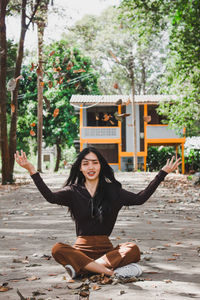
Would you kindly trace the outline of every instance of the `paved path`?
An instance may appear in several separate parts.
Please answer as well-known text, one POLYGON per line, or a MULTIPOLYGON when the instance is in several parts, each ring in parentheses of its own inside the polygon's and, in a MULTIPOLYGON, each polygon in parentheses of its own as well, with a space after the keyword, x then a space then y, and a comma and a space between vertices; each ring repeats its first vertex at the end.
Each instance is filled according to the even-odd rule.
MULTIPOLYGON (((114 245, 127 241, 135 241, 143 252, 140 264, 143 270, 143 274, 137 282, 100 285, 96 283, 89 282, 89 300, 133 300, 157 300, 200 299, 200 206, 200 200, 199 187, 195 187, 188 181, 186 176, 180 175, 169 175, 148 202, 141 206, 121 210, 114 230, 112 234, 111 239, 114 245)), ((60 299, 64 300, 87 299, 77 296, 80 292, 82 283, 79 279, 73 283, 67 283, 63 268, 55 262, 51 256, 51 248, 57 242, 73 243, 75 239, 75 233, 74 224, 71 220, 65 208, 50 204, 45 201, 32 183, 23 185, 19 188, 8 191, 0 190, 0 286, 0 290, 11 288, 10 290, 0 293, 0 300, 11 300, 24 299, 17 294, 17 289, 24 298, 52 300, 60 299)), ((155 174, 147 173, 116 173, 117 177, 127 189, 137 192, 145 187, 155 174)), ((65 175, 54 175, 44 174, 43 177, 46 183, 53 189, 59 188, 63 184, 65 175)))

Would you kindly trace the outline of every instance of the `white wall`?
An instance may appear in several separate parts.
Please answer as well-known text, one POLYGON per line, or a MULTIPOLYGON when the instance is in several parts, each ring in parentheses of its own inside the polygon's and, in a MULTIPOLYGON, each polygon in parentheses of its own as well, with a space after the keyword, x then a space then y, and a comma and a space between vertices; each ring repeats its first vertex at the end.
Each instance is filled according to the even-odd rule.
MULTIPOLYGON (((126 108, 126 112, 131 114, 130 116, 126 118, 126 152, 133 152, 134 147, 133 138, 134 140, 133 126, 129 126, 133 124, 132 117, 132 109, 131 105, 128 105, 126 108)), ((140 130, 139 113, 139 105, 136 105, 136 122, 137 146, 137 151, 140 151, 140 135, 139 137, 140 130)))

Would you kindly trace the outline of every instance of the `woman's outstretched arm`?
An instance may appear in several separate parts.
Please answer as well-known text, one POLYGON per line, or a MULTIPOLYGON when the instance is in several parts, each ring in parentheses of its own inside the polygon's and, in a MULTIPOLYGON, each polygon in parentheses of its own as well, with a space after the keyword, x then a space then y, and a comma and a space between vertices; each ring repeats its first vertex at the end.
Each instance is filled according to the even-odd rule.
POLYGON ((44 182, 40 175, 36 170, 34 166, 29 162, 26 156, 26 153, 21 150, 21 155, 20 155, 18 150, 15 155, 15 159, 18 164, 29 172, 35 184, 42 195, 48 202, 57 204, 59 205, 70 206, 72 201, 73 195, 71 188, 72 187, 67 186, 64 188, 56 192, 52 192, 44 182))
POLYGON ((174 161, 175 157, 173 156, 171 160, 169 159, 168 158, 166 165, 161 169, 167 173, 170 173, 176 170, 181 163, 181 158, 178 159, 174 161))
POLYGON ((123 189, 121 189, 120 197, 122 204, 123 205, 127 206, 132 205, 140 205, 146 202, 151 196, 155 191, 159 185, 164 179, 167 175, 177 169, 181 162, 180 158, 174 161, 174 157, 172 157, 172 160, 168 159, 166 164, 156 176, 149 184, 145 189, 140 192, 136 194, 123 189))
POLYGON ((31 175, 36 174, 34 173, 38 173, 37 172, 35 168, 28 160, 26 156, 26 153, 22 150, 21 149, 21 154, 20 156, 19 151, 16 151, 16 153, 14 155, 16 161, 19 165, 27 170, 30 174, 31 175))

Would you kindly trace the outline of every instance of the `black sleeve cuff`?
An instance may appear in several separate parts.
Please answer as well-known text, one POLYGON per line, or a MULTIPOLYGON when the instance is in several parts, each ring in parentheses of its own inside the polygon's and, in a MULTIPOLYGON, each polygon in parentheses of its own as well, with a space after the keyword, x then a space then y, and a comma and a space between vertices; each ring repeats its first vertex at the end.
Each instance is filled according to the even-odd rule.
POLYGON ((168 174, 168 173, 163 170, 160 170, 157 176, 158 176, 161 181, 163 181, 168 174))

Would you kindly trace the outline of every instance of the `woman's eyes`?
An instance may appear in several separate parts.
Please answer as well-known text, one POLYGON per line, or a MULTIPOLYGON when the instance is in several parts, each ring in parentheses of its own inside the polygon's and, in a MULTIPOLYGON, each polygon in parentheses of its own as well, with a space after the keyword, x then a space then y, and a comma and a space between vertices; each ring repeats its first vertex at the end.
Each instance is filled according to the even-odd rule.
MULTIPOLYGON (((88 162, 83 162, 82 165, 84 166, 88 165, 88 162)), ((99 162, 98 161, 94 161, 93 164, 99 164, 99 162)))

